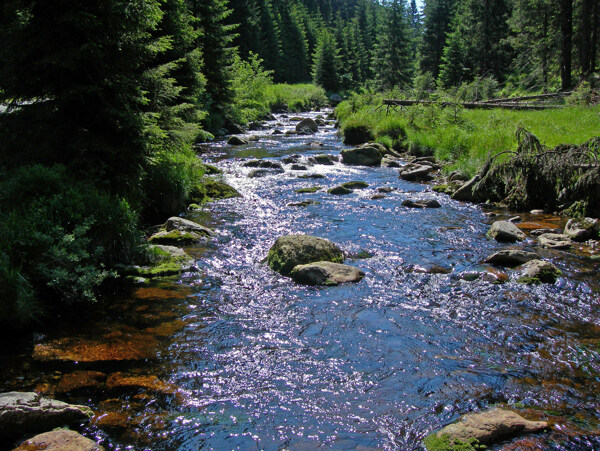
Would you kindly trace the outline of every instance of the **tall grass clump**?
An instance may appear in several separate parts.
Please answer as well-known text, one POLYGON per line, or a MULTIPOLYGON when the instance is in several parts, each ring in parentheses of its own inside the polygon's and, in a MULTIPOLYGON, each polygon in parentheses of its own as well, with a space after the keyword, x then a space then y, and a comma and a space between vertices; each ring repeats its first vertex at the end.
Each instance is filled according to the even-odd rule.
POLYGON ((298 112, 321 108, 327 104, 327 98, 324 89, 315 85, 309 84, 301 84, 291 85, 285 84, 274 84, 267 87, 265 93, 268 107, 271 111, 284 110, 292 112, 298 112))

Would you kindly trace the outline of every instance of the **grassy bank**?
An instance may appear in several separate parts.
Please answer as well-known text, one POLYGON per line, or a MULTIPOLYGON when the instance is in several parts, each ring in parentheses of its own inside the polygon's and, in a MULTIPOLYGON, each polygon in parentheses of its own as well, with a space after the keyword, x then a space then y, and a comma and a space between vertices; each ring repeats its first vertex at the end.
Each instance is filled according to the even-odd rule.
POLYGON ((561 109, 537 111, 487 110, 466 110, 460 107, 414 106, 386 114, 386 109, 381 107, 384 94, 355 96, 339 105, 336 111, 345 137, 359 128, 368 131, 374 139, 387 145, 406 148, 415 155, 434 155, 438 160, 450 163, 448 170, 458 169, 471 176, 482 167, 489 155, 517 148, 516 131, 521 126, 536 135, 545 146, 552 147, 563 143, 580 144, 600 134, 600 106, 571 106, 561 109))

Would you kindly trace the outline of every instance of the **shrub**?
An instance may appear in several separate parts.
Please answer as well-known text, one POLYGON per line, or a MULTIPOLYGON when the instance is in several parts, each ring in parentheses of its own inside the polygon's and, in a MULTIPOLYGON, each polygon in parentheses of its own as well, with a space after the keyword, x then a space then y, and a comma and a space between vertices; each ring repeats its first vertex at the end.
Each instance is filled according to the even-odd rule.
POLYGON ((2 173, 0 183, 0 284, 6 295, 1 298, 0 320, 25 322, 31 320, 39 310, 35 298, 67 304, 84 301, 95 302, 98 287, 112 273, 107 269, 116 262, 129 260, 137 247, 140 237, 137 228, 137 216, 126 201, 99 190, 89 182, 73 180, 65 167, 58 165, 51 167, 37 165, 22 167, 10 173, 2 173))

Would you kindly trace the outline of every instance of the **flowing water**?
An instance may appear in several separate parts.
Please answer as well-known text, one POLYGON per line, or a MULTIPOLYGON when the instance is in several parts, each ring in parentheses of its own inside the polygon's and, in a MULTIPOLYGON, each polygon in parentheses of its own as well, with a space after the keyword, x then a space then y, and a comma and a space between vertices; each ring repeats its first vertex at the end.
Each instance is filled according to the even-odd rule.
MULTIPOLYGON (((274 127, 286 132, 297 123, 279 116, 257 142, 239 148, 216 143, 200 148, 203 159, 222 168, 226 178, 244 197, 220 201, 185 216, 217 230, 215 239, 187 251, 196 258, 198 271, 133 289, 131 294, 116 297, 110 306, 58 324, 28 342, 4 346, 0 390, 38 390, 60 399, 92 406, 97 415, 83 432, 111 449, 192 450, 203 449, 278 450, 345 449, 421 449, 422 437, 464 414, 499 403, 511 405, 529 418, 555 421, 552 432, 502 445, 507 449, 600 449, 596 434, 600 417, 600 331, 598 261, 590 257, 597 249, 577 248, 569 252, 541 250, 531 238, 515 247, 534 250, 557 265, 564 274, 555 285, 531 286, 518 285, 516 270, 499 271, 481 263, 487 255, 507 247, 484 237, 493 219, 479 206, 456 202, 430 191, 429 186, 400 180, 397 169, 312 165, 306 170, 264 171, 256 178, 244 163, 255 157, 275 161, 300 153, 302 165, 310 155, 339 153, 343 146, 331 124, 312 136, 270 135, 274 127), (345 263, 360 267, 367 275, 360 283, 330 287, 303 287, 270 270, 263 261, 276 237, 300 232, 333 240, 349 255, 345 263), (43 345, 79 350, 85 356, 61 362, 31 359, 33 347, 43 345), (327 195, 326 190, 342 182, 364 180, 370 187, 345 196, 327 195), (406 198, 437 198, 442 209, 409 209, 400 205, 406 198), (294 190, 316 186, 324 188, 313 194, 298 194, 294 190), (392 188, 383 198, 372 199, 381 187, 392 188), (307 200, 316 202, 304 208, 287 205, 307 200), (325 178, 300 178, 317 173, 325 178)), ((523 228, 561 227, 562 219, 549 216, 524 216, 523 228)))

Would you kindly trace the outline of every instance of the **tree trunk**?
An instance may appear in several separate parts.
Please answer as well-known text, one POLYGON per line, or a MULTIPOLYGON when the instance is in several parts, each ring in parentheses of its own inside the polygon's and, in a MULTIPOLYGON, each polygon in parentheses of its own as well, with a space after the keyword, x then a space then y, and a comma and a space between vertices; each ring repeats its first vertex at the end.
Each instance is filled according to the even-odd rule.
POLYGON ((573 10, 573 0, 560 0, 560 18, 561 40, 561 55, 560 62, 561 70, 562 90, 565 91, 571 88, 572 50, 573 26, 572 22, 573 10))
POLYGON ((592 71, 591 62, 592 25, 592 21, 593 17, 592 12, 593 4, 593 0, 582 0, 581 7, 581 16, 579 29, 580 33, 580 46, 579 51, 581 70, 581 78, 586 79, 592 71))
POLYGON ((591 72, 594 73, 596 72, 597 57, 598 51, 599 36, 600 30, 600 5, 596 0, 592 4, 592 24, 590 50, 590 64, 591 72))

